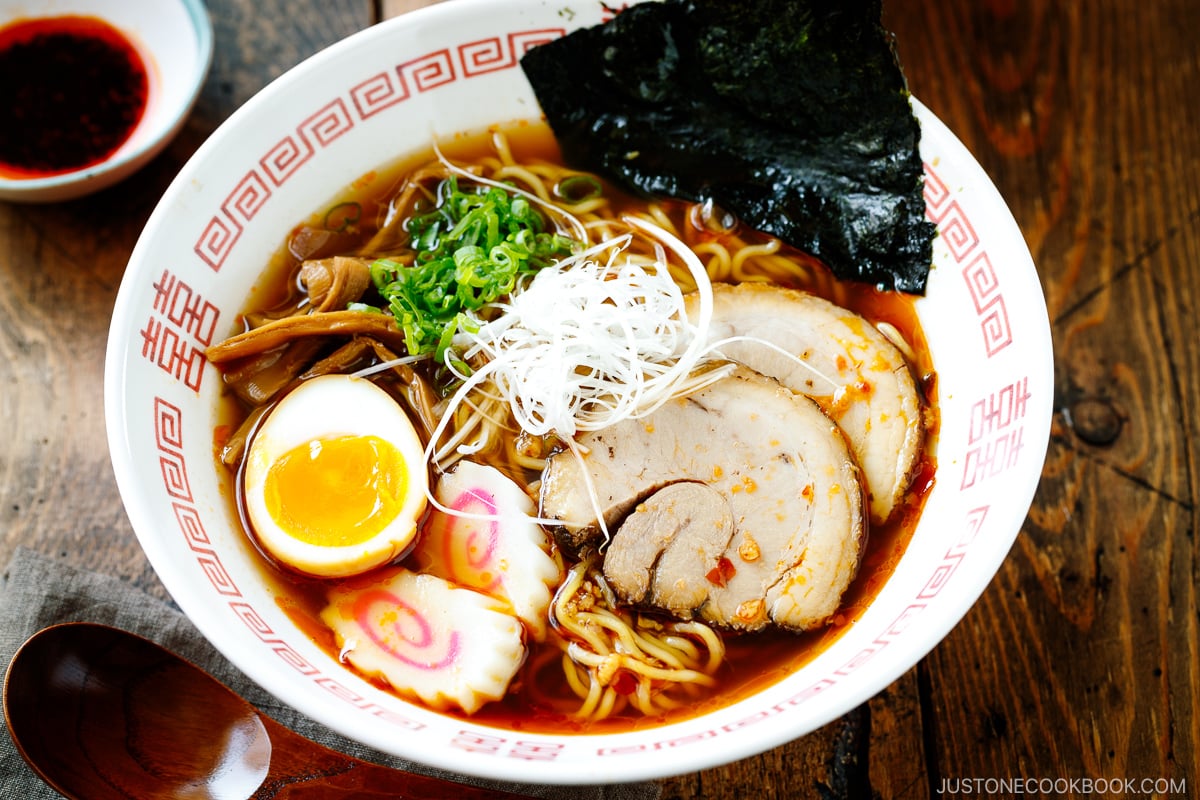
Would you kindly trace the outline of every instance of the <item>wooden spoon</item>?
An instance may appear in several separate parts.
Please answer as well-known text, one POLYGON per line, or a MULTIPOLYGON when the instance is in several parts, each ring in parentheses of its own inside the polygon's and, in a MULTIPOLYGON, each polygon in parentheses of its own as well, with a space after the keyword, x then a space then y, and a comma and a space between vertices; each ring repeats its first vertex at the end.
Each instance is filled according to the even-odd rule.
POLYGON ((8 726, 18 750, 37 774, 56 790, 74 800, 142 799, 243 800, 250 798, 339 799, 518 798, 523 796, 386 768, 332 751, 293 732, 269 718, 204 671, 150 641, 118 629, 89 623, 68 623, 44 629, 27 640, 12 659, 4 684, 3 701, 8 726))

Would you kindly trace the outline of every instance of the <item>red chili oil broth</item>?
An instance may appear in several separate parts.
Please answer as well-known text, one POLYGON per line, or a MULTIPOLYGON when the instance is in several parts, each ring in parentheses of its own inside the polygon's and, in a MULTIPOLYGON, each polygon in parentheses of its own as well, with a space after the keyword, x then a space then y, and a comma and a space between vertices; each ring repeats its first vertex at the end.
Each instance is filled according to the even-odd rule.
POLYGON ((0 176, 19 179, 47 177, 99 164, 119 149, 130 137, 145 114, 150 92, 150 78, 144 59, 133 44, 120 31, 97 17, 67 15, 16 20, 0 30, 0 176))
MULTIPOLYGON (((869 286, 840 283, 832 300, 856 311, 873 322, 885 321, 895 326, 916 353, 917 363, 913 365, 928 404, 926 450, 919 463, 912 488, 888 524, 871 528, 858 575, 845 594, 841 606, 827 627, 802 634, 773 630, 750 634, 724 633, 727 656, 717 675, 719 685, 680 709, 651 717, 631 709, 602 721, 583 723, 558 710, 537 706, 519 690, 523 682, 535 679, 528 673, 532 659, 528 659, 505 700, 489 704, 470 717, 462 713, 443 712, 476 724, 523 732, 570 733, 599 733, 642 729, 690 718, 735 703, 787 677, 828 647, 867 609, 895 570, 911 538, 934 479, 936 463, 933 453, 937 435, 936 380, 911 296, 879 291, 869 286)), ((314 230, 330 233, 328 247, 354 239, 343 224, 385 213, 389 198, 406 173, 429 160, 426 154, 362 176, 341 196, 299 226, 273 260, 252 292, 248 311, 292 307, 302 293, 295 278, 300 262, 290 246, 298 232, 309 238, 314 230)), ((307 637, 336 659, 339 651, 333 633, 319 618, 331 581, 299 576, 273 563, 248 542, 279 607, 307 637)), ((558 149, 546 125, 501 126, 516 159, 562 163, 558 149)), ((492 150, 490 131, 439 143, 440 150, 451 160, 467 163, 492 150)), ((231 397, 223 406, 215 439, 218 446, 245 413, 231 397)), ((557 685, 539 684, 540 693, 558 698, 572 697, 560 669, 536 676, 538 681, 557 681, 557 685)), ((232 472, 217 464, 229 477, 229 496, 234 514, 245 520, 232 472)), ((605 192, 630 204, 638 203, 606 185, 605 192)), ((809 263, 813 259, 795 251, 788 254, 809 263)), ((384 682, 373 680, 381 689, 390 690, 384 682)), ((830 285, 827 277, 816 284, 830 285)), ((813 287, 797 287, 820 293, 813 287)))

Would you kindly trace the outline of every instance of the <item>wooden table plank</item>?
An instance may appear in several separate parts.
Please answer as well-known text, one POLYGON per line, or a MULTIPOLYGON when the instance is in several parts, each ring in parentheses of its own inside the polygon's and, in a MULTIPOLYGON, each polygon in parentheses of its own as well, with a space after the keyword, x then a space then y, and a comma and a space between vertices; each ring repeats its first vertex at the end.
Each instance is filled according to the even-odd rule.
POLYGON ((1195 309, 1200 137, 1195 123, 1196 17, 1183 2, 1143 4, 897 2, 888 6, 914 93, 951 125, 993 177, 1022 228, 1039 268, 1051 315, 1056 357, 1056 425, 1041 486, 1025 529, 996 580, 965 620, 927 660, 936 745, 929 781, 997 775, 1061 778, 1192 778, 1199 760, 1196 594, 1197 577, 1195 443, 1197 351, 1190 312, 1195 309))
POLYGON ((394 17, 421 8, 434 5, 444 0, 381 0, 381 17, 385 19, 394 17))

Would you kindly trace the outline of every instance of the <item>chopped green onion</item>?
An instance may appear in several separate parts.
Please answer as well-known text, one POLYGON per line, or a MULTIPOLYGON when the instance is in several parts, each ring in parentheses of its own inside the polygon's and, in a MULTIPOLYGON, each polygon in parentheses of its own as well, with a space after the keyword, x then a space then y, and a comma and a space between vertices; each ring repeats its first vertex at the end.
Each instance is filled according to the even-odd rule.
POLYGON ((555 193, 565 202, 572 205, 578 204, 599 197, 602 193, 603 189, 598 179, 590 175, 573 175, 565 178, 555 186, 555 193))
POLYGON ((494 186, 461 189, 454 174, 439 186, 437 207, 407 221, 407 230, 416 256, 411 266, 383 258, 372 263, 370 270, 373 283, 387 303, 405 337, 406 347, 411 355, 430 353, 442 364, 457 331, 476 327, 471 313, 513 292, 522 275, 530 275, 575 251, 580 244, 569 238, 544 230, 547 221, 527 198, 494 186))
POLYGON ((344 232, 360 220, 362 212, 362 206, 356 202, 343 202, 334 206, 327 211, 323 221, 324 228, 329 231, 344 232))

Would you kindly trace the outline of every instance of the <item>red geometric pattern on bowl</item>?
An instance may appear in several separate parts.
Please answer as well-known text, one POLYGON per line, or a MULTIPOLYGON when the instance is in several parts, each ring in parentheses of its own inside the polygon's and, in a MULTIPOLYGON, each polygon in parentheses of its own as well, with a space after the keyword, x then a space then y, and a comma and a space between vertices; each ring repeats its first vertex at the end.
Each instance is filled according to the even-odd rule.
MULTIPOLYGON (((354 126, 344 100, 337 98, 299 124, 294 133, 284 137, 259 160, 261 170, 275 187, 279 187, 313 156, 315 143, 322 147, 327 146, 354 126)), ((263 195, 256 195, 252 200, 261 199, 252 210, 256 211, 270 196, 269 191, 263 195)), ((252 173, 260 184, 262 179, 252 173)), ((247 215, 247 220, 253 216, 252 212, 247 215)))
POLYGON ((926 163, 924 192, 928 218, 937 225, 939 238, 943 241, 957 264, 962 267, 962 274, 978 315, 987 357, 991 358, 1012 343, 1012 330, 997 274, 987 254, 980 249, 980 240, 973 226, 952 194, 932 166, 926 163))
POLYGON ((212 343, 220 315, 218 307, 193 290, 190 285, 165 268, 161 276, 151 285, 154 291, 151 308, 145 325, 139 332, 142 340, 141 355, 158 367, 195 391, 199 390, 207 361, 203 349, 212 343))
POLYGON ((316 148, 324 148, 362 121, 413 96, 457 81, 515 67, 527 49, 563 35, 563 28, 543 28, 508 33, 463 43, 456 48, 442 48, 396 65, 393 72, 380 72, 350 87, 342 94, 329 101, 259 159, 257 167, 246 174, 228 194, 219 211, 210 217, 193 249, 197 256, 214 271, 219 271, 238 241, 245 226, 271 197, 270 185, 279 188, 311 158, 316 148))
POLYGON ((466 43, 458 47, 459 59, 463 67, 463 76, 470 77, 516 66, 521 55, 530 48, 557 38, 563 34, 562 29, 540 29, 509 33, 505 39, 497 36, 466 43))
MULTIPOLYGON (((925 167, 925 196, 928 218, 937 224, 939 237, 959 267, 978 319, 985 358, 992 359, 1014 342, 1013 333, 999 275, 967 216, 934 167, 927 163, 925 167)), ((1029 377, 1024 375, 985 393, 972 403, 968 448, 962 461, 961 490, 970 489, 1017 466, 1024 447, 1024 419, 1030 404, 1029 377)))
POLYGON ((1024 448, 1024 422, 1033 397, 1029 389, 1029 376, 1025 375, 982 396, 972 404, 968 434, 967 450, 962 460, 963 468, 960 489, 966 491, 1017 466, 1024 448))

